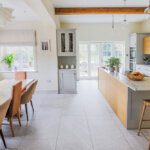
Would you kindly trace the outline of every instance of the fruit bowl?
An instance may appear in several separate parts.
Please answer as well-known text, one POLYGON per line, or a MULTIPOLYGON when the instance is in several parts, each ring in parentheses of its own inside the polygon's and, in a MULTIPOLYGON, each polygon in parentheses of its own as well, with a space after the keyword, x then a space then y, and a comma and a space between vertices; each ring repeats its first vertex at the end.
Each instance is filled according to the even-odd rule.
POLYGON ((144 76, 142 73, 138 72, 132 72, 131 74, 130 72, 127 76, 128 78, 134 81, 139 81, 143 80, 144 76))

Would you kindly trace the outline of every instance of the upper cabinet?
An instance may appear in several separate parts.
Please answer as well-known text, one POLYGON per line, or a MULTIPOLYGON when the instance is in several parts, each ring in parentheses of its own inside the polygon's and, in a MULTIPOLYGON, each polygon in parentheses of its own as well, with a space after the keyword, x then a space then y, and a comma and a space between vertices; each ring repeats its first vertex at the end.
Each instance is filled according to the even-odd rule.
POLYGON ((146 36, 148 37, 144 37, 144 54, 150 54, 150 36, 146 36))
POLYGON ((57 31, 57 42, 58 56, 75 56, 76 54, 76 48, 75 33, 75 29, 60 29, 58 30, 57 31))

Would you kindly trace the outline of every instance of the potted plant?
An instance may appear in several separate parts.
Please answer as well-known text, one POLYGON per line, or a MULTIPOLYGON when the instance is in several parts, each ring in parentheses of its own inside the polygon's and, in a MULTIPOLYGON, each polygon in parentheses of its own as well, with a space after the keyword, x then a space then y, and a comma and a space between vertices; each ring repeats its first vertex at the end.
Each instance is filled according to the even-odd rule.
POLYGON ((108 64, 106 65, 110 68, 109 69, 110 72, 114 72, 115 68, 118 73, 120 61, 119 59, 120 58, 112 57, 108 59, 106 63, 108 64))
POLYGON ((120 59, 119 58, 115 58, 115 71, 118 72, 119 72, 120 59))
POLYGON ((13 68, 12 67, 12 65, 14 61, 14 55, 12 54, 8 54, 7 56, 6 54, 2 61, 6 63, 4 64, 7 64, 9 69, 13 68))

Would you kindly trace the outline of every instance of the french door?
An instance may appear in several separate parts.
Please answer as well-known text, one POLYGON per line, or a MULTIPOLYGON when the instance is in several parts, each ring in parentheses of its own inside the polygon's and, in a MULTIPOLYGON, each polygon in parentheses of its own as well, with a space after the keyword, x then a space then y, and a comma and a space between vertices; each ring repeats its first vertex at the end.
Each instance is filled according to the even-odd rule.
POLYGON ((98 73, 97 69, 100 64, 100 44, 98 43, 80 43, 79 46, 79 75, 80 79, 96 79, 98 75, 98 73))
POLYGON ((96 79, 98 75, 98 67, 101 66, 105 66, 107 65, 106 62, 110 57, 115 57, 119 58, 121 63, 120 66, 120 70, 121 72, 124 71, 125 67, 125 42, 123 41, 117 41, 109 42, 105 41, 107 42, 80 42, 79 45, 78 62, 78 68, 79 78, 82 79, 96 79))

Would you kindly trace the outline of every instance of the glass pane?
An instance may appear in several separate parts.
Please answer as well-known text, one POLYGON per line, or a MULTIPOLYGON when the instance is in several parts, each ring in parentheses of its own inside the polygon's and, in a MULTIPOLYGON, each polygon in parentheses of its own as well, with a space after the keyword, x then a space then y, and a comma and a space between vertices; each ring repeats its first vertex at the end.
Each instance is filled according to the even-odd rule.
POLYGON ((73 33, 69 33, 69 51, 72 52, 73 52, 73 33))
POLYGON ((120 66, 120 70, 123 71, 124 70, 125 58, 125 53, 124 55, 125 51, 125 44, 122 42, 114 42, 114 56, 119 58, 121 63, 120 66))
POLYGON ((80 77, 87 77, 88 75, 88 45, 86 44, 80 44, 79 47, 79 71, 80 77))
POLYGON ((97 77, 98 75, 99 60, 99 54, 100 48, 100 44, 90 44, 90 52, 91 56, 90 69, 90 73, 91 77, 97 77))
POLYGON ((112 43, 108 43, 104 42, 106 43, 102 43, 102 56, 103 54, 102 59, 102 65, 105 66, 106 66, 106 62, 111 56, 112 58, 112 43))
POLYGON ((61 33, 61 52, 65 52, 65 33, 61 33))

